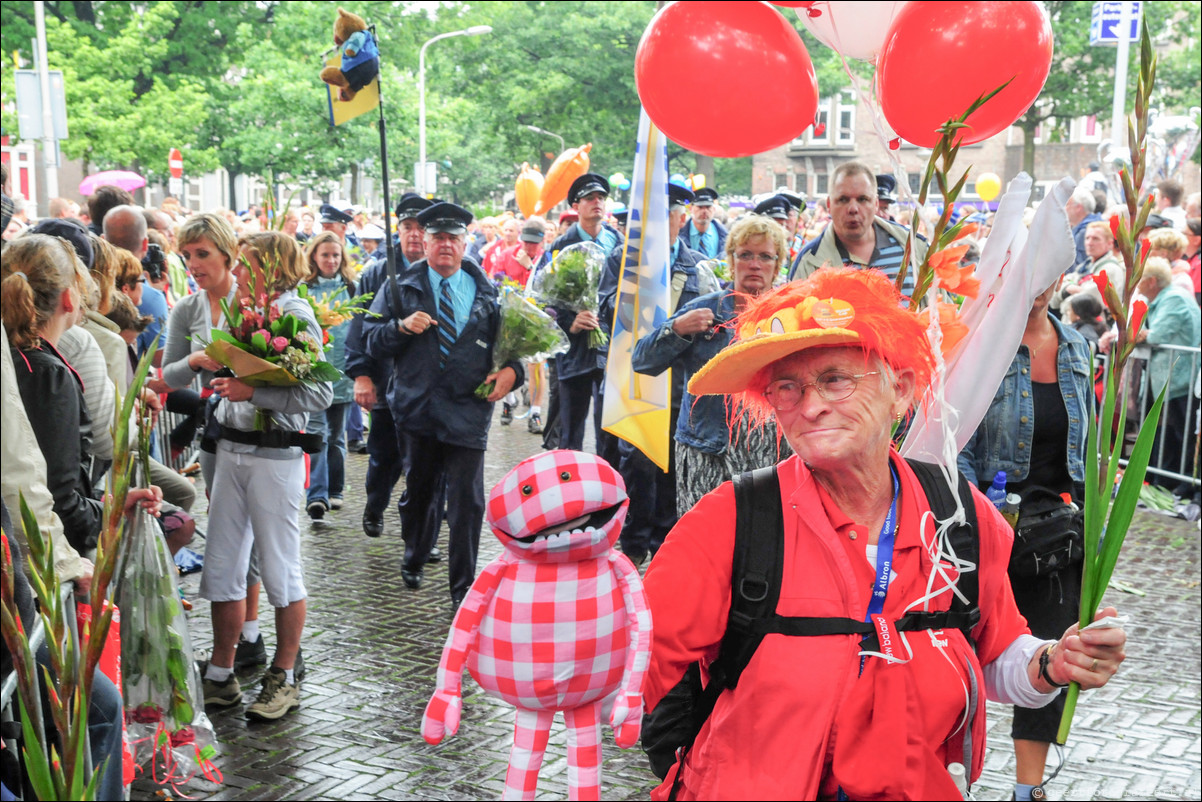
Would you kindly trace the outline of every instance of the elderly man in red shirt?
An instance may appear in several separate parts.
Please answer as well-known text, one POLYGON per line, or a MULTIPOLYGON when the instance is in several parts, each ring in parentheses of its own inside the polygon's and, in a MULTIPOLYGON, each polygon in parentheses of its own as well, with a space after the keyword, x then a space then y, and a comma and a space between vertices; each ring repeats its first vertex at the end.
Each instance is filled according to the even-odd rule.
POLYGON ((504 276, 524 289, 531 274, 532 266, 538 262, 542 256, 545 236, 545 226, 540 218, 531 218, 524 223, 519 236, 519 241, 516 245, 506 249, 498 255, 496 270, 491 274, 494 280, 504 276))

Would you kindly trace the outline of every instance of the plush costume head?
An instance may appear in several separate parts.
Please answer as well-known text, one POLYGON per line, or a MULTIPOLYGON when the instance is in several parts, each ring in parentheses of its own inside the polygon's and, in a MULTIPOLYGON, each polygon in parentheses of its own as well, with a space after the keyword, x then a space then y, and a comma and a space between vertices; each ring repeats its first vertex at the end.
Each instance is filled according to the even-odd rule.
POLYGON ((594 455, 575 451, 557 450, 539 454, 522 461, 492 489, 487 510, 489 524, 506 549, 521 559, 536 562, 568 562, 597 557, 607 552, 617 541, 629 502, 622 477, 604 460, 594 455))

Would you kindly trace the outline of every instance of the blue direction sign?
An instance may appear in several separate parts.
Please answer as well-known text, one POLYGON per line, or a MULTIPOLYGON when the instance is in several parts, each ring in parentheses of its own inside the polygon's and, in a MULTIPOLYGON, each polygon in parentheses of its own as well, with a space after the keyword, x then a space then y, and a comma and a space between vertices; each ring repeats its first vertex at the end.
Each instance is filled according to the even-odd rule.
POLYGON ((1122 37, 1131 42, 1138 41, 1142 3, 1137 0, 1128 0, 1124 2, 1097 2, 1093 3, 1090 30, 1090 45, 1116 45, 1122 37), (1127 29, 1123 30, 1122 22, 1123 6, 1128 6, 1127 29))

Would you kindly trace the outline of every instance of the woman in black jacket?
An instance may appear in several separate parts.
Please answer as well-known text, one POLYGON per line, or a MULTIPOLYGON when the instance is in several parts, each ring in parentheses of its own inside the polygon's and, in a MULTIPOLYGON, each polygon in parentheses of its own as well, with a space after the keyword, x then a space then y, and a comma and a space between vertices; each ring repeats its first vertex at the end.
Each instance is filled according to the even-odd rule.
POLYGON ((80 378, 56 349, 60 335, 80 319, 84 310, 81 289, 86 273, 70 245, 58 238, 42 235, 25 235, 6 244, 2 259, 3 282, 0 286, 0 310, 9 335, 18 386, 26 412, 47 464, 47 483, 54 499, 54 511, 62 521, 67 540, 81 553, 94 548, 102 525, 103 503, 93 495, 91 484, 91 459, 92 423, 86 410, 80 378))

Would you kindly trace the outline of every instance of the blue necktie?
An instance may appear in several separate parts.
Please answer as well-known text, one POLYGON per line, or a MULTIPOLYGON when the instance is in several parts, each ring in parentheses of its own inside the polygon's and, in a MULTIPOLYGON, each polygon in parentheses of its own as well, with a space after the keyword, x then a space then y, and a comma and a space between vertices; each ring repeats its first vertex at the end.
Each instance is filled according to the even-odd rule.
POLYGON ((450 349, 457 335, 454 310, 450 287, 450 279, 444 278, 440 283, 439 316, 438 336, 440 351, 440 368, 445 369, 450 349))

